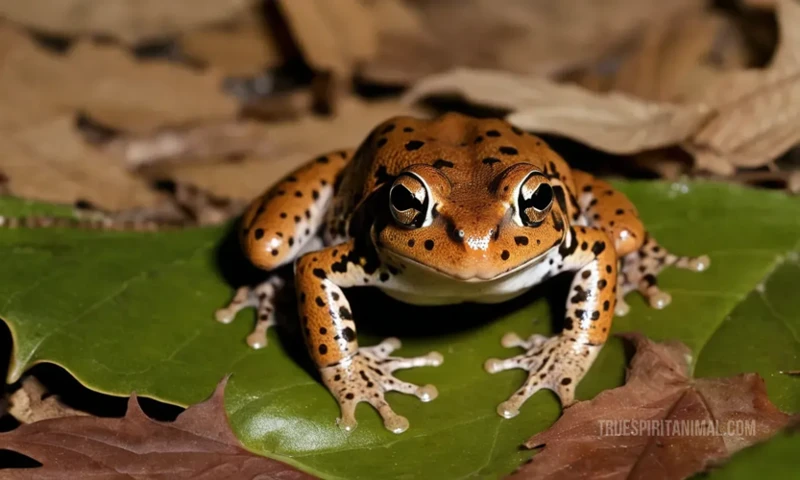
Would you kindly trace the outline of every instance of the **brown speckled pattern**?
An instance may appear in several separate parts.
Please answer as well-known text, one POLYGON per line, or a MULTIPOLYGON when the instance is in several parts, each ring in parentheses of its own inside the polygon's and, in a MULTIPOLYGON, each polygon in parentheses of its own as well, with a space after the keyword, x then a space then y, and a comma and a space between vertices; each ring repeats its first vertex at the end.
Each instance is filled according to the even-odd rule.
POLYGON ((337 175, 352 157, 352 150, 343 150, 321 156, 294 171, 252 203, 244 213, 240 235, 240 241, 250 260, 257 266, 266 270, 273 269, 292 261, 301 250, 303 245, 313 237, 322 223, 333 193, 334 184, 337 175))

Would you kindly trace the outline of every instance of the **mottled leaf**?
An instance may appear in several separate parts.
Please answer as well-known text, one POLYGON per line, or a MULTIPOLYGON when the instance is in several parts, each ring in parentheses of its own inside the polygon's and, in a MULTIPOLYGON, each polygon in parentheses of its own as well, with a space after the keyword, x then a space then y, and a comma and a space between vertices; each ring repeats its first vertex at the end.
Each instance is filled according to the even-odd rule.
POLYGON ((692 350, 678 342, 656 343, 640 334, 628 334, 636 349, 624 386, 603 392, 593 399, 572 405, 551 428, 530 438, 525 445, 529 448, 545 447, 543 451, 511 477, 517 479, 529 478, 576 479, 583 478, 680 480, 722 461, 737 451, 770 437, 788 423, 789 415, 781 412, 769 401, 763 379, 758 374, 744 374, 733 377, 692 379, 689 373, 692 350))

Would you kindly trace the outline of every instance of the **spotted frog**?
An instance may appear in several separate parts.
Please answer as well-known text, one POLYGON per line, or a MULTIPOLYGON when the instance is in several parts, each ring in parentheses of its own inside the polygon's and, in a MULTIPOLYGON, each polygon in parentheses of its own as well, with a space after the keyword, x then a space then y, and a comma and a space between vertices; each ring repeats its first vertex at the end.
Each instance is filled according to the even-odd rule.
POLYGON ((443 356, 435 352, 410 359, 392 355, 401 342, 392 337, 374 346, 359 346, 355 319, 342 287, 372 286, 401 301, 417 305, 439 305, 466 302, 498 303, 506 301, 561 272, 573 272, 562 333, 549 338, 537 334, 524 339, 510 332, 500 340, 504 347, 521 347, 525 352, 506 359, 487 359, 483 368, 491 374, 509 369, 525 369, 529 375, 520 388, 496 408, 500 416, 513 418, 527 399, 542 388, 554 391, 566 407, 574 402, 575 388, 592 364, 607 339, 614 314, 623 315, 629 310, 623 296, 636 289, 657 309, 670 303, 670 295, 658 289, 656 277, 668 265, 699 271, 709 267, 709 258, 676 256, 663 248, 646 232, 631 201, 604 181, 572 168, 541 139, 499 119, 477 119, 451 112, 434 119, 394 117, 377 126, 356 150, 337 151, 316 158, 282 179, 246 209, 239 232, 243 252, 255 266, 274 273, 260 285, 239 288, 229 306, 217 311, 217 320, 228 324, 243 307, 257 308, 257 324, 247 340, 253 349, 266 346, 266 330, 275 324, 274 298, 284 282, 272 271, 293 261, 301 328, 308 351, 324 382, 342 410, 337 422, 345 430, 356 428, 355 410, 358 402, 368 402, 381 414, 386 428, 398 434, 409 428, 407 419, 395 413, 384 396, 391 390, 415 396, 425 402, 438 397, 433 385, 418 386, 393 377, 394 370, 442 364, 443 356))

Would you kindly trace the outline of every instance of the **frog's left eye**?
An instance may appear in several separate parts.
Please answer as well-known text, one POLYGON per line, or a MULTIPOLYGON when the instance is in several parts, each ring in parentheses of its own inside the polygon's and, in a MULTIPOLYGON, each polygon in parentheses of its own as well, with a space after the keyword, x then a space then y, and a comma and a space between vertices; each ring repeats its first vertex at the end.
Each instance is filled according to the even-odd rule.
POLYGON ((554 193, 552 188, 544 175, 534 173, 529 176, 521 185, 517 202, 520 219, 524 226, 537 226, 542 223, 546 217, 552 205, 554 197, 554 193))
POLYGON ((403 174, 396 179, 389 192, 391 213, 396 222, 405 227, 410 228, 417 228, 423 226, 429 214, 429 197, 427 189, 425 185, 420 179, 413 175, 409 174, 403 174))

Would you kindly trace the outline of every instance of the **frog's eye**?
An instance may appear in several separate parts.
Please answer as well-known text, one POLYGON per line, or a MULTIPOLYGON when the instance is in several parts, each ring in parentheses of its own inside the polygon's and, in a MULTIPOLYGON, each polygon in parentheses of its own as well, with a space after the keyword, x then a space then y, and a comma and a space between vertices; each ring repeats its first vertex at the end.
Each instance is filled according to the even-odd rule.
POLYGON ((397 223, 408 228, 417 228, 423 226, 430 213, 428 208, 429 204, 428 193, 426 186, 418 177, 410 174, 403 174, 396 179, 389 192, 391 213, 397 223))
POLYGON ((520 188, 517 202, 521 222, 527 226, 537 226, 543 222, 547 215, 552 205, 554 196, 553 190, 546 178, 543 174, 533 173, 522 184, 520 188))

